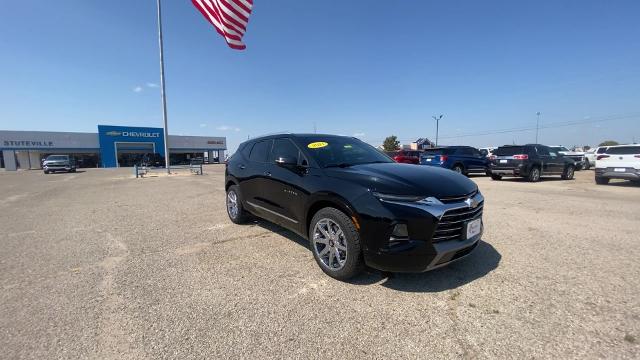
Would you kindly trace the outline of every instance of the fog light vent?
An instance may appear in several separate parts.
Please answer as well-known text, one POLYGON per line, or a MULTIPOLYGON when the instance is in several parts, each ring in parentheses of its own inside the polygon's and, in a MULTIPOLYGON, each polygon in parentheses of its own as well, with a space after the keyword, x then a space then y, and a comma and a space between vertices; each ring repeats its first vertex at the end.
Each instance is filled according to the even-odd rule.
POLYGON ((393 230, 391 235, 391 239, 396 240, 408 239, 408 234, 407 225, 405 224, 396 224, 393 230))

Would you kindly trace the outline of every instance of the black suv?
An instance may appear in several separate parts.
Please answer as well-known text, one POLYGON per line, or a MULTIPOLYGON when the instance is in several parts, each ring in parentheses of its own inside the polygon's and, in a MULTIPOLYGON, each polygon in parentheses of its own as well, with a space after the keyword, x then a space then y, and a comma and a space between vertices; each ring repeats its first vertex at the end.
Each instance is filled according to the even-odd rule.
POLYGON ((421 272, 443 266, 468 254, 476 247, 483 231, 482 216, 484 199, 474 182, 461 175, 446 169, 397 163, 371 146, 355 138, 329 135, 307 134, 286 134, 262 137, 242 143, 226 165, 226 206, 229 217, 235 223, 242 223, 252 214, 276 223, 308 239, 314 257, 323 271, 332 277, 344 280, 358 273, 366 265, 383 271, 406 272, 421 272))
POLYGON ((499 147, 494 151, 494 155, 490 157, 490 164, 489 171, 493 180, 500 180, 504 176, 510 176, 523 177, 532 182, 536 182, 540 180, 541 176, 552 175, 560 175, 562 179, 568 180, 573 179, 576 166, 574 160, 554 151, 548 146, 537 144, 528 144, 526 145, 507 145, 499 147))

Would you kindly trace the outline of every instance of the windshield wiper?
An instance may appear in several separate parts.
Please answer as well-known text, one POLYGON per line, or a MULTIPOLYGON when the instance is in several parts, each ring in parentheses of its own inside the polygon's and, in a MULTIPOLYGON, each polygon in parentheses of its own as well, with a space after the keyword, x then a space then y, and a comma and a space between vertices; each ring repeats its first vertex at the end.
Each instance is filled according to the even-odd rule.
POLYGON ((336 167, 344 168, 352 166, 353 164, 348 163, 344 162, 342 163, 340 163, 328 164, 324 166, 325 168, 336 167))

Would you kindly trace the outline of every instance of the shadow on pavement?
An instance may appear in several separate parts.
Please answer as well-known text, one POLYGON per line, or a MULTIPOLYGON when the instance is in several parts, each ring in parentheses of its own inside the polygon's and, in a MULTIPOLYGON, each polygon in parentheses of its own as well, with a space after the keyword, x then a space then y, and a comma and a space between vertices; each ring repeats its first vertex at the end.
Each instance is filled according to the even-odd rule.
MULTIPOLYGON (((370 285, 377 284, 395 290, 409 292, 439 292, 456 288, 471 282, 486 275, 498 267, 501 257, 500 253, 491 245, 481 240, 475 250, 466 257, 445 267, 424 273, 385 273, 372 269, 348 282, 354 285, 370 285)), ((309 250, 307 240, 290 231, 275 224, 262 220, 256 220, 251 222, 266 230, 272 231, 309 250)))
POLYGON ((483 277, 498 267, 501 256, 493 246, 481 240, 474 251, 466 257, 447 266, 429 272, 421 273, 371 273, 355 279, 352 283, 360 285, 366 285, 379 282, 380 280, 384 280, 380 285, 394 290, 408 292, 439 292, 457 288, 461 286, 483 277))

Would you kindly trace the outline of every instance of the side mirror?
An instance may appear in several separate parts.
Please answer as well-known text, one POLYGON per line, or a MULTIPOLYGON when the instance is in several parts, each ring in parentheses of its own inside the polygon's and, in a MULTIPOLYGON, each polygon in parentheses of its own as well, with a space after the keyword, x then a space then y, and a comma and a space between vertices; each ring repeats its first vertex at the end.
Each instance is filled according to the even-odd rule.
POLYGON ((275 161, 276 164, 283 167, 296 167, 297 165, 297 159, 296 159, 289 157, 278 157, 275 161))

